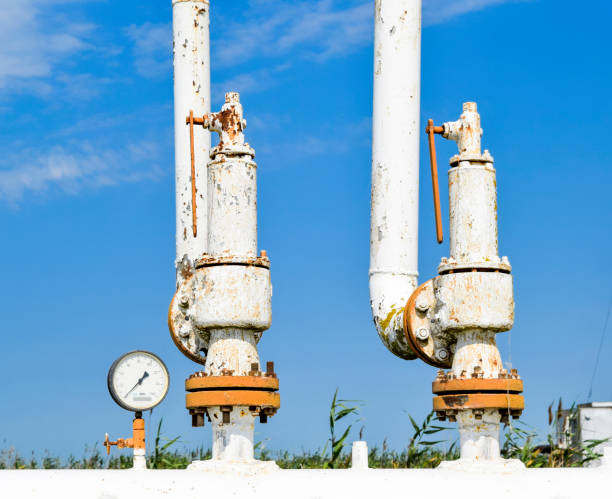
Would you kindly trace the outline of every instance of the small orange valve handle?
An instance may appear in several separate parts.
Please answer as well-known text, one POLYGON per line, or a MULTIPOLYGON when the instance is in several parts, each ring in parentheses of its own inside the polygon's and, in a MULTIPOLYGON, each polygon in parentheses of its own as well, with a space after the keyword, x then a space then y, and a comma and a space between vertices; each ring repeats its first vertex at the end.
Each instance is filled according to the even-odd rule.
POLYGON ((444 131, 444 127, 440 126, 434 126, 433 120, 429 118, 426 130, 428 136, 431 170, 433 193, 435 217, 437 241, 440 245, 443 241, 443 230, 441 214, 439 188, 438 178, 437 163, 435 144, 435 134, 442 134, 444 131))
POLYGON ((133 421, 133 438, 124 439, 120 438, 115 441, 110 441, 108 433, 106 433, 103 444, 109 456, 112 445, 120 449, 125 448, 144 449, 146 448, 145 441, 145 423, 141 413, 136 413, 136 417, 133 421))

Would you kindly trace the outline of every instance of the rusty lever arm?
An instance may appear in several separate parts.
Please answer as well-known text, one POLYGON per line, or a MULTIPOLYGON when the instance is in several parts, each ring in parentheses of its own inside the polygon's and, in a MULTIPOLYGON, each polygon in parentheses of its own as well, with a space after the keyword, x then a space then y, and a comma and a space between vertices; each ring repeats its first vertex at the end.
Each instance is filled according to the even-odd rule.
POLYGON ((435 134, 442 134, 444 131, 444 127, 440 126, 434 126, 433 120, 429 118, 426 130, 428 137, 432 181, 436 231, 437 241, 440 245, 443 241, 443 230, 441 214, 439 188, 436 151, 435 146, 435 134))
POLYGON ((190 113, 186 120, 186 124, 189 124, 190 136, 190 147, 191 169, 192 205, 192 224, 193 238, 197 237, 197 194, 196 180, 195 163, 194 129, 194 124, 203 125, 204 123, 204 117, 200 118, 194 117, 193 111, 190 109, 190 113))

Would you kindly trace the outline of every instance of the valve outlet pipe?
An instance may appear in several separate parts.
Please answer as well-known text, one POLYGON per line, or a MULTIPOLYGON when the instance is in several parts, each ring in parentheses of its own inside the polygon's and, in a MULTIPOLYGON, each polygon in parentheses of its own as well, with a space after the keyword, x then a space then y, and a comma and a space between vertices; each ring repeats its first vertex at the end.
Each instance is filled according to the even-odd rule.
POLYGON ((193 271, 193 262, 207 251, 207 178, 206 167, 209 157, 211 140, 209 132, 201 127, 194 128, 193 155, 195 159, 192 165, 192 156, 190 148, 190 129, 184 123, 191 110, 198 117, 210 112, 210 50, 209 27, 209 0, 173 0, 173 32, 175 144, 176 230, 176 257, 177 285, 193 271))
POLYGON ((398 357, 409 360, 416 358, 403 333, 403 312, 405 304, 417 285, 418 275, 419 146, 420 124, 421 0, 376 0, 375 7, 373 133, 370 259, 369 277, 371 306, 374 320, 379 336, 388 349, 398 357))

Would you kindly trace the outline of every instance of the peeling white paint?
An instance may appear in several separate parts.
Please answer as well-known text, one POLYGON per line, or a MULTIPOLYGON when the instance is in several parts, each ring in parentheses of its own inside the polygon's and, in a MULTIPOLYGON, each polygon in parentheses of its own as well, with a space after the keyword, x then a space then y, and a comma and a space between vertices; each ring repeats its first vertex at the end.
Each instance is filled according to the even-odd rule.
MULTIPOLYGON (((194 131, 195 168, 197 231, 197 236, 193 235, 191 162, 190 145, 190 133, 185 121, 191 111, 198 117, 210 112, 210 51, 209 28, 209 2, 200 0, 173 0, 174 103, 175 139, 176 226, 176 263, 177 269, 186 256, 186 262, 191 264, 207 250, 207 182, 206 165, 209 160, 210 144, 210 133, 198 126, 194 131)), ((177 285, 182 279, 181 273, 177 272, 177 285)))
POLYGON ((376 0, 375 6, 373 142, 372 148, 372 189, 370 255, 370 298, 375 325, 383 342, 391 352, 404 359, 414 359, 415 355, 409 347, 403 334, 402 317, 405 304, 418 283, 418 245, 420 98, 421 18, 421 0, 376 0))

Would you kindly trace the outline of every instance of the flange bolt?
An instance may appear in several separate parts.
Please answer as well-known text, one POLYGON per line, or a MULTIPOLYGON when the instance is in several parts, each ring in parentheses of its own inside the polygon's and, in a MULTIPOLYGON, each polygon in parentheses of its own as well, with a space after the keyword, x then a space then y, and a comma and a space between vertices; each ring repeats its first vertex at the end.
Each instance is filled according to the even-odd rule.
POLYGON ((422 313, 426 312, 429 308, 429 304, 427 302, 424 298, 419 298, 416 303, 416 309, 422 313))
POLYGON ((449 358, 449 353, 447 349, 443 348, 440 348, 436 350, 435 354, 437 359, 441 361, 445 361, 449 358))
POLYGON ((420 340, 424 341, 428 339, 430 335, 430 332, 428 328, 424 327, 421 327, 417 329, 416 333, 416 337, 420 340))

